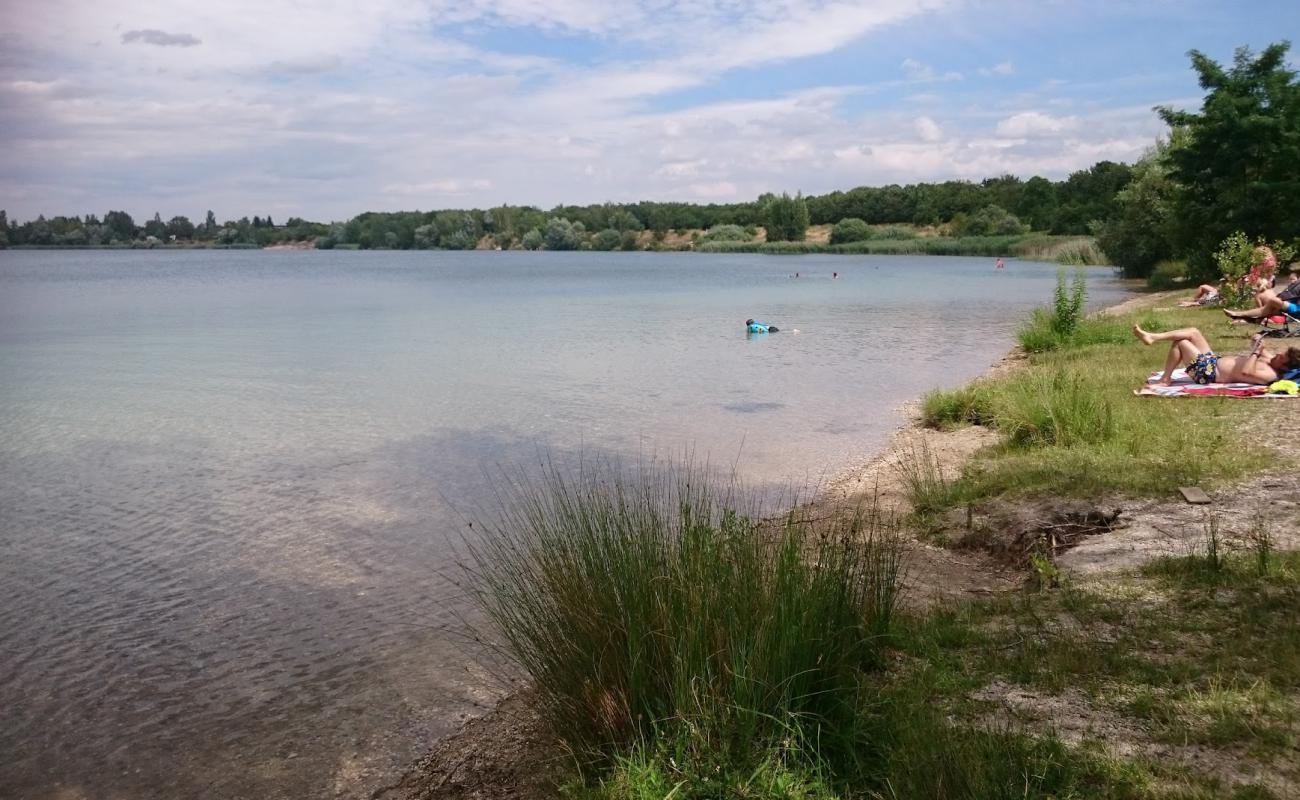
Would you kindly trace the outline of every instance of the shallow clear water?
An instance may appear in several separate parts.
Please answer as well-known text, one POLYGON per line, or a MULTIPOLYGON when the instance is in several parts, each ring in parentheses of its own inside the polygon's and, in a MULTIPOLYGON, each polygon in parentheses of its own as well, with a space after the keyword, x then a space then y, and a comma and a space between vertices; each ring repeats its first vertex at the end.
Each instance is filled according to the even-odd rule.
MULTIPOLYGON (((491 499, 492 472, 551 456, 695 453, 737 467, 752 484, 817 482, 870 454, 899 422, 898 405, 930 388, 956 385, 982 371, 1008 348, 1027 310, 1050 299, 1057 269, 1052 265, 1012 262, 1000 273, 984 258, 711 256, 698 254, 183 252, 0 252, 0 754, 0 797, 352 797, 381 784, 492 696, 492 681, 465 646, 450 543, 491 499), (801 333, 747 337, 742 322, 752 316, 801 333)), ((1093 305, 1115 301, 1123 293, 1108 271, 1091 271, 1093 305)))

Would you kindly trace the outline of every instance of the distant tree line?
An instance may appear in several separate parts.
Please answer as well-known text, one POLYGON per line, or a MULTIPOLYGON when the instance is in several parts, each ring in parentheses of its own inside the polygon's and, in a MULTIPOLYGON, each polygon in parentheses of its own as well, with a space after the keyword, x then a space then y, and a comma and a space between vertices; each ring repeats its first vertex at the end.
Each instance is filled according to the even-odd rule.
POLYGON ((139 225, 125 211, 111 211, 100 217, 43 217, 19 225, 0 216, 0 233, 10 245, 93 245, 196 242, 265 245, 288 241, 316 241, 321 248, 348 246, 366 249, 467 249, 486 246, 563 250, 584 248, 605 250, 637 248, 643 230, 659 241, 670 231, 714 229, 719 226, 765 227, 769 241, 799 241, 809 225, 832 224, 851 218, 870 224, 950 225, 960 235, 1015 232, 1028 229, 1064 234, 1088 234, 1090 221, 1110 217, 1116 192, 1128 184, 1132 170, 1126 165, 1105 161, 1056 183, 1037 176, 1025 181, 1009 175, 977 183, 966 181, 859 188, 816 196, 764 194, 751 202, 716 204, 647 201, 623 204, 562 205, 548 211, 528 206, 361 214, 343 223, 323 224, 292 218, 277 226, 268 215, 218 223, 210 210, 201 224, 180 215, 164 221, 160 214, 139 225))
POLYGON ((181 215, 166 221, 158 214, 140 226, 125 212, 13 222, 0 210, 0 245, 86 245, 180 243, 263 246, 287 241, 312 242, 317 248, 406 249, 466 249, 487 247, 562 250, 614 250, 661 246, 669 232, 698 231, 701 242, 751 241, 761 225, 769 242, 801 242, 809 225, 832 225, 831 244, 916 235, 913 226, 933 226, 950 236, 1014 236, 1032 231, 1065 235, 1096 235, 1099 245, 1128 276, 1144 277, 1163 259, 1185 259, 1194 278, 1214 277, 1213 250, 1228 235, 1239 230, 1255 241, 1300 242, 1300 85, 1285 63, 1289 42, 1269 46, 1257 58, 1246 47, 1237 51, 1232 68, 1226 69, 1194 50, 1189 55, 1206 96, 1200 113, 1158 109, 1171 132, 1134 166, 1103 160, 1060 181, 1007 175, 983 180, 862 187, 815 196, 765 194, 748 203, 714 204, 651 201, 558 206, 548 211, 529 206, 361 214, 347 221, 324 224, 292 218, 277 226, 269 216, 218 223, 211 211, 197 225, 181 215))
POLYGON ((122 245, 197 244, 265 246, 288 241, 309 241, 329 233, 329 226, 296 218, 289 218, 283 226, 277 226, 269 215, 264 218, 257 216, 218 223, 212 211, 208 211, 203 222, 195 223, 185 216, 176 216, 164 221, 159 213, 140 225, 126 211, 110 210, 101 218, 93 214, 82 216, 57 216, 47 219, 43 215, 21 225, 8 219, 5 211, 0 209, 0 246, 61 246, 65 247, 122 245))

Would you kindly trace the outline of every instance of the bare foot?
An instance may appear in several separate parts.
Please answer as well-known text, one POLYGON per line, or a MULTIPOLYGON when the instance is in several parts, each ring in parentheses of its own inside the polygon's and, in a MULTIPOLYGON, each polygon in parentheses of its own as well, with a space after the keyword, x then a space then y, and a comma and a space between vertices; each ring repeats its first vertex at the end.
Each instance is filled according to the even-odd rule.
POLYGON ((1170 377, 1165 377, 1157 381, 1158 385, 1167 386, 1172 386, 1172 381, 1170 377))
POLYGON ((1142 341, 1146 345, 1150 345, 1155 341, 1153 336, 1149 333, 1141 329, 1139 325, 1135 324, 1133 327, 1133 332, 1137 338, 1142 341))

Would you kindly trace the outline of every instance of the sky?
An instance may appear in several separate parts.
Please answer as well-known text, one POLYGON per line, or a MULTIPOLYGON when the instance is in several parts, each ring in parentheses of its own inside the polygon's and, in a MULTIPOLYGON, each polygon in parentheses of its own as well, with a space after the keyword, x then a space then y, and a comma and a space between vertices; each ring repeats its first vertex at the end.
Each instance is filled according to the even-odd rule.
POLYGON ((107 0, 6 0, 0 28, 0 205, 14 219, 127 210, 138 219, 181 214, 200 221, 209 208, 222 220, 254 215, 339 221, 369 211, 667 200, 702 202, 748 201, 767 191, 815 194, 860 186, 1018 175, 1059 179, 1104 159, 1133 162, 1166 130, 1152 107, 1198 108, 1203 95, 1186 53, 1194 48, 1225 64, 1242 45, 1255 50, 1300 33, 1298 0, 864 0, 205 0, 124 3, 107 0))

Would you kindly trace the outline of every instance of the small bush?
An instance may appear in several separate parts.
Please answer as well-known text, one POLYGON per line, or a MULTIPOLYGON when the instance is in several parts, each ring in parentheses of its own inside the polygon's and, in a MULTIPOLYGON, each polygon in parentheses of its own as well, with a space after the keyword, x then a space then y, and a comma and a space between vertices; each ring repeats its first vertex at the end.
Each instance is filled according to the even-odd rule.
POLYGON ((839 221, 832 229, 829 240, 832 245, 869 240, 875 236, 874 232, 870 225, 860 218, 847 218, 839 221))
POLYGON ((707 231, 700 239, 701 242, 748 242, 752 240, 752 236, 745 231, 741 226, 732 224, 716 225, 707 231))
POLYGON ((598 231, 591 239, 591 249, 598 251, 610 251, 614 250, 620 246, 622 239, 622 235, 618 230, 611 228, 598 231))

